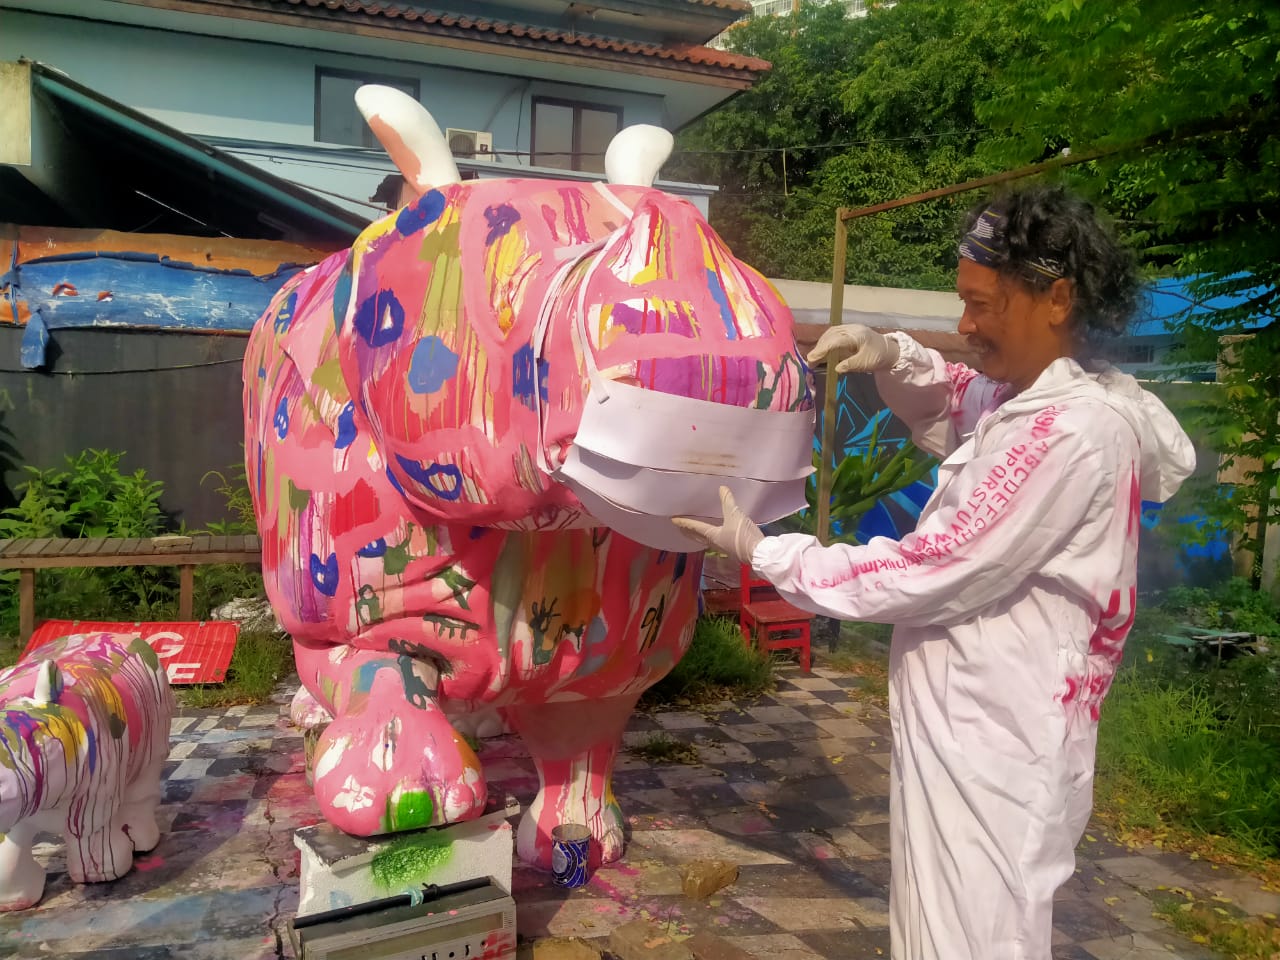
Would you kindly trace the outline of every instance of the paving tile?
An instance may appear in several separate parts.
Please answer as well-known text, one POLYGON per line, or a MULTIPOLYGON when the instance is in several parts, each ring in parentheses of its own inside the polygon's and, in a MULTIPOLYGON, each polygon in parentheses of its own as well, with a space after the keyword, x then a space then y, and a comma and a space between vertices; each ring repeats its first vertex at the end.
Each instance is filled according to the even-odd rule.
POLYGON ((1167 866, 1141 855, 1094 860, 1096 867, 1120 879, 1146 890, 1153 890, 1161 886, 1169 887, 1174 886, 1189 887, 1194 885, 1189 879, 1170 870, 1167 866))
POLYGON ((1081 942, 1124 935, 1130 931, 1124 924, 1110 915, 1101 907, 1082 899, 1072 899, 1055 903, 1053 914, 1054 927, 1066 934, 1072 942, 1081 942))
POLYGON ((723 728, 723 732, 732 739, 742 743, 748 744, 766 741, 774 741, 783 739, 783 733, 777 728, 765 723, 759 723, 752 721, 733 725, 723 728))
POLYGON ((817 953, 796 936, 788 934, 773 934, 771 935, 743 936, 727 937, 728 941, 756 958, 774 960, 823 960, 824 955, 817 953))
POLYGON ((666 730, 680 730, 694 728, 705 728, 711 726, 711 722, 701 713, 685 712, 664 712, 656 714, 654 718, 661 727, 666 730))
POLYGON ((843 930, 857 930, 888 926, 888 902, 872 898, 831 898, 827 899, 807 898, 743 896, 737 898, 738 902, 755 912, 761 914, 787 932, 843 930))
POLYGON ((835 690, 840 688, 828 678, 820 676, 813 676, 803 677, 794 677, 787 681, 791 685, 801 689, 814 691, 825 690, 835 690))
POLYGON ((748 708, 747 712, 758 722, 768 724, 801 722, 807 719, 796 708, 789 706, 755 706, 748 708))
POLYGON ((801 933, 796 937, 820 955, 827 958, 845 960, 887 960, 890 954, 889 934, 886 930, 860 930, 829 933, 801 933))
POLYGON ((817 725, 832 736, 847 739, 875 738, 876 734, 869 726, 857 720, 850 718, 842 718, 840 719, 825 719, 816 721, 817 725))
POLYGON ((730 861, 742 865, 787 863, 784 858, 764 850, 748 840, 719 835, 709 830, 689 829, 672 829, 668 830, 634 831, 629 849, 633 854, 673 864, 678 864, 700 859, 717 859, 730 861))
POLYGON ((1131 934, 1082 942, 1077 945, 1093 960, 1204 960, 1206 954, 1192 945, 1175 944, 1176 937, 1153 938, 1145 934, 1131 934))

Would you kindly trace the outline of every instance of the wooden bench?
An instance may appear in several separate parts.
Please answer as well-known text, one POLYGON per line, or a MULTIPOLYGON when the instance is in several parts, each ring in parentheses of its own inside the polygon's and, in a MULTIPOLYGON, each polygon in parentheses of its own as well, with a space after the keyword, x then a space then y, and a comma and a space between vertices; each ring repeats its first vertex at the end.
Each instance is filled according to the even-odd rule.
POLYGON ((35 628, 35 573, 37 569, 120 566, 175 566, 179 568, 179 620, 192 620, 195 566, 221 563, 254 564, 261 562, 261 542, 257 535, 211 536, 140 538, 0 539, 0 569, 19 569, 20 641, 25 644, 35 628))

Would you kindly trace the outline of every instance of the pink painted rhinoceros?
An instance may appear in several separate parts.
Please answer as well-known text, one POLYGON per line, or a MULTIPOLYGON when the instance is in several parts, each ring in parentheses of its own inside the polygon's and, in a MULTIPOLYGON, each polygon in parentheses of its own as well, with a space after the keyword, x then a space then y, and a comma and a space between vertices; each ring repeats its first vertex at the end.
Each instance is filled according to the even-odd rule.
POLYGON ((813 410, 808 377, 793 340, 791 315, 768 282, 733 257, 693 206, 649 186, 672 143, 664 130, 628 128, 609 149, 610 183, 495 179, 461 183, 430 116, 383 90, 362 89, 360 106, 420 197, 367 229, 352 246, 287 283, 253 333, 245 360, 248 476, 264 541, 264 570, 269 597, 294 640, 299 673, 307 691, 333 716, 314 752, 314 787, 324 816, 349 834, 372 835, 467 819, 482 810, 487 794, 481 764, 445 714, 497 707, 531 749, 543 785, 518 830, 518 851, 526 861, 549 865, 551 828, 564 821, 588 824, 604 862, 622 854, 624 824, 609 783, 621 733, 639 695, 668 672, 687 648, 697 612, 702 555, 669 521, 675 515, 718 516, 718 485, 728 483, 758 520, 776 519, 803 504, 803 478, 809 470, 813 410))

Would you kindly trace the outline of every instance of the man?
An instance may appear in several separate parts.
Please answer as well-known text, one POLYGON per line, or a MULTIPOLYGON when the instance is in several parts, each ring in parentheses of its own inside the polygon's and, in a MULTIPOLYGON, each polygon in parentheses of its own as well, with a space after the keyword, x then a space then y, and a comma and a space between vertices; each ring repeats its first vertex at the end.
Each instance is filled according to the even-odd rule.
POLYGON ((946 362, 905 335, 849 325, 827 330, 808 360, 849 353, 836 372, 873 372, 882 398, 910 426, 917 445, 945 459, 915 532, 898 542, 880 537, 863 546, 824 546, 808 535, 765 537, 722 489, 723 525, 677 520, 684 529, 751 565, 795 605, 830 616, 896 624, 891 651, 891 935, 894 960, 1049 960, 1054 892, 1073 872, 1074 850, 1090 813, 1098 715, 1133 619, 1141 500, 1167 500, 1195 467, 1192 445, 1168 410, 1127 375, 1088 360, 1101 337, 1122 332, 1137 301, 1133 264, 1085 203, 1058 189, 1033 186, 971 210, 961 247, 957 287, 965 308, 958 329, 980 353, 984 373, 946 362))

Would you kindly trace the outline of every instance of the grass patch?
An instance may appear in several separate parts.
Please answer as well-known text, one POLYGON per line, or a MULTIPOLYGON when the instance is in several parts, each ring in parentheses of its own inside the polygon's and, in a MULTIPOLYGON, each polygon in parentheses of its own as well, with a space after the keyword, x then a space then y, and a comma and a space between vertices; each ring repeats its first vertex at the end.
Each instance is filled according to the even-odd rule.
POLYGON ((194 708, 207 708, 260 703, 268 699, 280 678, 293 668, 291 640, 285 635, 269 632, 242 632, 237 641, 225 682, 217 685, 194 685, 175 688, 175 694, 182 705, 194 708))
POLYGON ((643 743, 627 748, 627 752, 639 758, 655 764, 667 763, 684 764, 696 764, 701 762, 695 746, 674 739, 663 733, 656 733, 643 743))
POLYGON ((1196 900, 1188 892, 1160 892, 1155 896, 1154 912, 1194 942, 1207 946, 1218 953, 1233 960, 1271 960, 1280 955, 1280 926, 1274 916, 1245 918, 1239 916, 1218 903, 1196 900))
POLYGON ((737 621, 716 617, 704 617, 697 621, 691 646, 672 671, 646 692, 641 702, 641 707, 650 708, 665 705, 694 705, 728 699, 736 700, 756 696, 770 689, 773 679, 771 660, 754 647, 745 645, 737 621))

